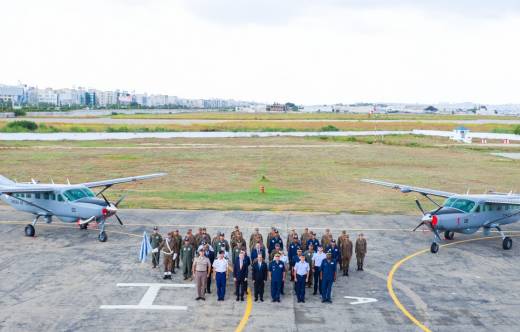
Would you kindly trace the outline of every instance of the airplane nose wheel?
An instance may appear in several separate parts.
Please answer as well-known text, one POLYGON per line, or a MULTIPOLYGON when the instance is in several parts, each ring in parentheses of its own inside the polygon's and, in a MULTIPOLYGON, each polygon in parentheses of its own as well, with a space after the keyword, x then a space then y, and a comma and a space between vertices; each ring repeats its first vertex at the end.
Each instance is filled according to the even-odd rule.
POLYGON ((431 253, 435 253, 434 254, 438 252, 439 248, 439 245, 437 243, 433 242, 431 246, 431 253))
POLYGON ((29 225, 26 225, 25 230, 25 235, 29 237, 34 237, 35 233, 35 229, 31 224, 27 224, 29 225))
POLYGON ((106 232, 105 231, 101 231, 103 232, 100 232, 98 238, 100 242, 106 242, 108 237, 107 236, 106 232))
POLYGON ((503 249, 506 250, 510 250, 512 247, 512 239, 509 237, 505 237, 503 241, 503 249))
POLYGON ((88 228, 88 224, 80 224, 80 229, 82 230, 86 230, 88 228))

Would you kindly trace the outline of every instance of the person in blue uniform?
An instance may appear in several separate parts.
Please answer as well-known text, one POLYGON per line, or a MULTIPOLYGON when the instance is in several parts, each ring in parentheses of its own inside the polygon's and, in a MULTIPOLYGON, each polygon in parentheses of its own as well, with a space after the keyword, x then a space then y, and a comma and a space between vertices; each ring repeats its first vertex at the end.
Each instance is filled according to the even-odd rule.
POLYGON ((318 290, 319 291, 321 296, 322 293, 322 289, 321 268, 322 262, 326 259, 326 255, 323 251, 323 248, 320 246, 318 246, 318 252, 314 253, 312 259, 313 264, 314 290, 313 295, 317 295, 318 290))
MULTIPOLYGON (((299 254, 297 257, 297 253, 298 249, 301 249, 301 244, 298 240, 298 236, 293 236, 292 242, 288 245, 288 252, 289 262, 291 270, 291 272, 297 262, 299 262, 299 254)), ((291 281, 294 281, 294 275, 295 274, 291 273, 291 281)))
POLYGON ((279 244, 280 248, 280 250, 283 250, 283 241, 279 234, 279 232, 276 228, 274 231, 274 233, 275 233, 273 237, 270 238, 268 246, 268 253, 271 254, 271 253, 275 248, 276 244, 279 244))
POLYGON ((336 245, 336 241, 333 239, 332 238, 330 245, 326 248, 325 252, 329 252, 330 251, 332 255, 332 258, 338 265, 341 259, 341 252, 339 246, 336 245))
POLYGON ((309 264, 305 261, 305 256, 301 254, 299 257, 299 261, 294 265, 293 272, 294 275, 296 292, 298 303, 305 303, 305 286, 306 282, 308 282, 310 274, 310 268, 309 264))
POLYGON ((272 302, 280 302, 280 295, 282 283, 285 281, 285 267, 284 263, 280 259, 280 254, 276 253, 274 257, 274 260, 270 262, 269 267, 269 277, 271 281, 271 292, 272 302))
POLYGON ((326 256, 327 258, 322 262, 321 266, 322 288, 322 303, 332 303, 331 299, 331 295, 333 283, 336 279, 337 263, 333 260, 331 252, 327 252, 326 256))
POLYGON ((315 232, 311 232, 311 238, 307 240, 307 242, 306 244, 308 248, 309 244, 313 244, 313 245, 316 250, 320 244, 319 240, 316 238, 316 234, 315 232))

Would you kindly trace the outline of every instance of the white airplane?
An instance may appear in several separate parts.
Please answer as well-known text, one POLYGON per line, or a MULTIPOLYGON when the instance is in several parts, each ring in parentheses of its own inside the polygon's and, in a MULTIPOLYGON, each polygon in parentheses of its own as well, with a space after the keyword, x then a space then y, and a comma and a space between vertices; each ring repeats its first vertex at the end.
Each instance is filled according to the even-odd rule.
POLYGON ((126 196, 122 196, 116 203, 109 202, 102 192, 114 185, 165 176, 166 172, 145 175, 77 184, 41 184, 34 180, 29 183, 18 183, 0 175, 0 199, 17 210, 35 215, 33 222, 25 227, 25 236, 35 236, 35 224, 41 216, 47 223, 51 223, 54 216, 66 223, 78 222, 81 229, 86 229, 91 221, 99 224, 99 241, 104 242, 108 239, 105 230, 105 222, 108 217, 115 216, 119 223, 123 224, 117 213, 117 207, 126 196), (96 195, 90 188, 102 188, 96 195), (101 195, 102 199, 96 197, 101 195))

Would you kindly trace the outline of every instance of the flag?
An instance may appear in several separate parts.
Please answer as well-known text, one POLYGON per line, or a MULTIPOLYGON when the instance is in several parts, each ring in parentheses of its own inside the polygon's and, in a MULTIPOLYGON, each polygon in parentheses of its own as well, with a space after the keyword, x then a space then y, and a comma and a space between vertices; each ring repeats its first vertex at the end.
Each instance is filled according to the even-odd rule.
POLYGON ((145 230, 143 234, 143 239, 141 245, 139 257, 140 262, 145 262, 148 255, 152 250, 149 240, 148 234, 147 234, 145 230))

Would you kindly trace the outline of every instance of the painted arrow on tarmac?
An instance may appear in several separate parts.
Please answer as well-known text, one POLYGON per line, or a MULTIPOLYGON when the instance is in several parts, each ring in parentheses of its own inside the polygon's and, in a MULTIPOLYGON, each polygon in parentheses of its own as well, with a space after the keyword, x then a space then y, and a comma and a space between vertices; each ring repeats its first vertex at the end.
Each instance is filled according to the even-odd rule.
POLYGON ((364 304, 373 302, 377 302, 378 300, 374 298, 355 297, 351 296, 345 296, 343 297, 347 299, 351 299, 355 300, 354 302, 350 302, 351 305, 364 304))

